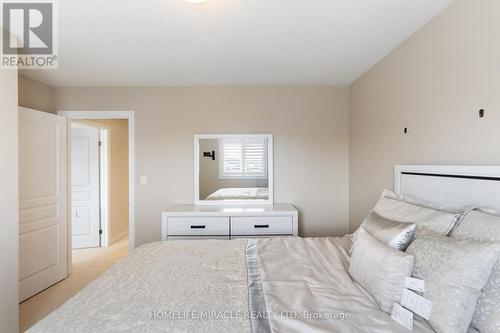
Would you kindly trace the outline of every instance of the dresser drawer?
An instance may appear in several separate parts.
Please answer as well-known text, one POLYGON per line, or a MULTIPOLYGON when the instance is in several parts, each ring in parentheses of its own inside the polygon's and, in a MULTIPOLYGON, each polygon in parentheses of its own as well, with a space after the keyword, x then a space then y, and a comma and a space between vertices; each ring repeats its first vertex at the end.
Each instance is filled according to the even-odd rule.
POLYGON ((221 217, 170 217, 167 220, 167 236, 229 236, 229 218, 221 217))
POLYGON ((292 216, 270 216, 268 217, 263 216, 259 217, 231 217, 231 234, 235 236, 242 235, 292 235, 293 231, 293 220, 292 216))

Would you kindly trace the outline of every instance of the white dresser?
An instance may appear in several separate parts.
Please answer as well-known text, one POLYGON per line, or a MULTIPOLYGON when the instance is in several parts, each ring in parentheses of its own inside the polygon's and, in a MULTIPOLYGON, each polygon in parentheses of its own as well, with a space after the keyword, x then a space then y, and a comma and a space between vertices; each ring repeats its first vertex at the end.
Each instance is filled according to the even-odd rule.
POLYGON ((298 211, 291 204, 276 204, 265 206, 212 206, 178 205, 172 206, 166 211, 162 213, 162 240, 185 239, 226 239, 283 236, 298 236, 298 211))

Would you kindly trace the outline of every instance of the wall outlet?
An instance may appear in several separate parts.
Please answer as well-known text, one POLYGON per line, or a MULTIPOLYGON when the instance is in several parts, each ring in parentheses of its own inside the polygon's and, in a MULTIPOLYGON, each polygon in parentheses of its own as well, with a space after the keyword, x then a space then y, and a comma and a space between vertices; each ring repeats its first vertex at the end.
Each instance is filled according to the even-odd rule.
POLYGON ((140 185, 143 186, 147 186, 148 184, 147 176, 140 176, 140 185))

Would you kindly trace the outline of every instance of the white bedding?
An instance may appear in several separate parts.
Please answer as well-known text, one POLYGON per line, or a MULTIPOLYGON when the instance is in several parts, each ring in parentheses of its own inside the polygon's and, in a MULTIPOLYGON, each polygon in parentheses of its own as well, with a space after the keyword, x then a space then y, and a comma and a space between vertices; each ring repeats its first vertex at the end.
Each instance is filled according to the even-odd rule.
MULTIPOLYGON (((174 241, 153 243, 140 247, 128 257, 121 260, 95 281, 57 310, 31 328, 29 332, 232 332, 260 332, 245 315, 253 298, 249 300, 247 273, 247 240, 174 241), (200 316, 205 311, 217 311, 233 318, 189 319, 163 319, 170 311, 180 311, 179 316, 187 317, 186 311, 192 311, 189 316, 200 316)), ((374 300, 347 274, 349 240, 345 238, 274 238, 257 240, 257 259, 266 310, 269 315, 268 327, 274 332, 409 332, 391 320, 389 315, 380 311, 374 300), (347 319, 304 319, 305 310, 308 314, 336 317, 349 314, 347 319)), ((413 332, 433 332, 425 323, 416 321, 413 332)))
POLYGON ((211 194, 207 196, 205 200, 244 200, 253 199, 268 200, 268 188, 222 188, 211 194))
POLYGON ((152 243, 139 247, 129 256, 121 260, 61 307, 33 326, 28 332, 64 333, 75 332, 101 333, 122 332, 238 332, 250 332, 250 321, 245 318, 234 318, 230 320, 162 319, 151 319, 151 311, 158 315, 152 318, 161 318, 162 311, 201 311, 205 310, 228 311, 246 311, 248 302, 247 283, 245 256, 246 240, 222 241, 206 240, 208 241, 173 241, 152 243))
MULTIPOLYGON (((351 244, 350 240, 343 238, 283 238, 278 241, 274 239, 267 239, 259 240, 258 244, 264 293, 266 298, 267 310, 276 312, 290 310, 296 311, 299 315, 305 312, 319 312, 338 314, 349 314, 349 319, 341 320, 335 319, 323 320, 299 318, 295 320, 285 319, 277 319, 269 321, 273 332, 339 332, 346 333, 369 332, 373 333, 394 332, 410 332, 391 319, 389 314, 382 312, 371 296, 364 289, 351 279, 347 271, 349 259, 347 251, 351 244)), ((415 321, 413 332, 433 332, 432 328, 422 321, 415 321)))

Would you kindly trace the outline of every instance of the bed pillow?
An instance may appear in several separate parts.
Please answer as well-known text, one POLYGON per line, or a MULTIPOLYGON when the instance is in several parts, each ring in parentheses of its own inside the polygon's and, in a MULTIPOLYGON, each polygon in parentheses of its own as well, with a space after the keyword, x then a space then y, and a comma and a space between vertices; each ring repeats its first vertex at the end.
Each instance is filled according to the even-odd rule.
MULTIPOLYGON (((415 204, 417 201, 416 197, 410 202, 407 197, 396 194, 389 190, 384 190, 379 200, 373 210, 376 213, 386 219, 399 222, 412 223, 422 226, 437 232, 443 235, 450 235, 453 230, 464 216, 464 212, 457 213, 430 208, 431 202, 424 205, 415 204)), ((350 240, 355 240, 357 231, 352 234, 346 235, 350 240)), ((468 208, 463 211, 468 211, 472 208, 468 208)), ((435 207, 439 206, 436 204, 431 204, 435 207)))
POLYGON ((437 210, 420 206, 407 202, 386 197, 382 197, 373 209, 379 215, 387 219, 400 222, 412 223, 416 223, 420 226, 425 227, 443 235, 449 235, 460 219, 461 215, 459 214, 437 210))
MULTIPOLYGON (((478 301, 474 314, 472 322, 472 326, 478 329, 482 332, 500 332, 500 260, 497 261, 492 273, 478 301)), ((473 210, 465 216, 463 220, 452 233, 452 238, 461 239, 469 239, 479 241, 500 242, 500 217, 473 210)))
POLYGON ((394 304, 400 301, 404 287, 405 278, 411 276, 413 270, 414 262, 413 256, 392 248, 380 242, 368 234, 364 229, 360 229, 353 251, 350 262, 349 273, 353 279, 358 283, 372 296, 383 311, 389 313, 392 311, 394 304))
MULTIPOLYGON (((404 197, 396 194, 388 190, 384 190, 373 211, 383 218, 394 221, 406 223, 415 223, 437 232, 443 235, 450 235, 453 230, 463 217, 463 213, 453 213, 434 209, 417 205, 413 203, 405 201, 404 197)), ((354 245, 359 229, 353 233, 346 236, 354 245)), ((352 254, 352 246, 348 253, 352 254)))
MULTIPOLYGON (((389 220, 382 217, 372 210, 365 219, 360 227, 373 237, 388 246, 397 250, 405 251, 414 237, 416 225, 415 223, 406 223, 389 220)), ((354 235, 352 239, 355 243, 357 235, 354 235)))
POLYGON ((448 205, 436 202, 428 201, 417 197, 410 194, 397 194, 390 190, 386 189, 382 193, 381 197, 385 197, 414 204, 422 207, 434 209, 435 210, 448 212, 452 213, 465 215, 464 212, 467 212, 476 207, 474 206, 462 206, 464 205, 456 206, 448 205))
POLYGON ((415 265, 413 276, 425 280, 425 292, 423 296, 433 302, 433 306, 429 322, 433 329, 442 333, 455 333, 466 332, 471 323, 477 301, 481 294, 481 290, 486 284, 500 252, 499 244, 465 240, 460 240, 444 236, 424 228, 418 228, 415 238, 408 248, 407 253, 414 255, 415 265))

